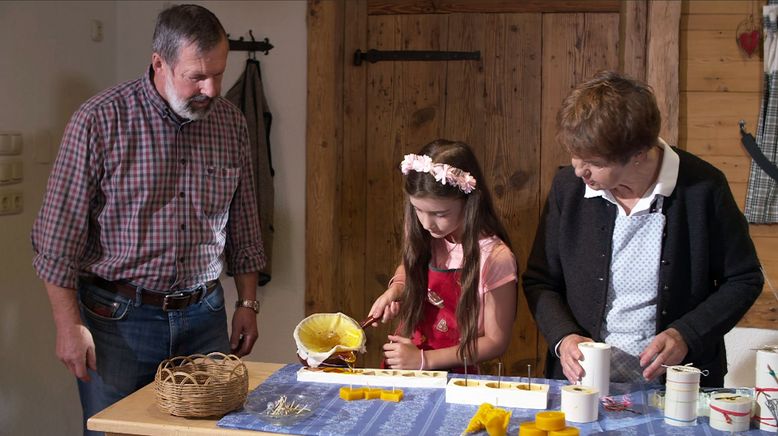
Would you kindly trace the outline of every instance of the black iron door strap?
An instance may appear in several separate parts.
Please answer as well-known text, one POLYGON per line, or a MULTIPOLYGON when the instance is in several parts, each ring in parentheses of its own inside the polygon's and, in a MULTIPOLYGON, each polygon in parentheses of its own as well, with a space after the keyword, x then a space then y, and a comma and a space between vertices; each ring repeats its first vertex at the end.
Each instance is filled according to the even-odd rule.
POLYGON ((467 52, 459 51, 387 51, 370 49, 365 52, 357 49, 354 55, 354 65, 360 66, 365 60, 371 63, 382 61, 446 61, 469 60, 480 60, 480 51, 467 52))

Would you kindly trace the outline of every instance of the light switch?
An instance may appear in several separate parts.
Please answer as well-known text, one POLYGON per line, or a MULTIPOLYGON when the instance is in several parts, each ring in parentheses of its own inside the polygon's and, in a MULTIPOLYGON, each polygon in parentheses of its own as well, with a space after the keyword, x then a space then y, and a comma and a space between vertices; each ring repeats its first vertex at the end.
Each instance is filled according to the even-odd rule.
POLYGON ((0 185, 18 183, 22 181, 23 177, 23 160, 19 158, 14 157, 0 156, 0 185))
POLYGON ((14 182, 18 182, 22 181, 23 177, 23 160, 16 160, 11 162, 11 180, 14 182))
POLYGON ((22 134, 15 131, 12 135, 12 154, 14 155, 18 155, 22 153, 23 139, 22 134))
POLYGON ((9 131, 0 131, 0 155, 19 155, 22 153, 23 139, 21 133, 17 132, 9 131))

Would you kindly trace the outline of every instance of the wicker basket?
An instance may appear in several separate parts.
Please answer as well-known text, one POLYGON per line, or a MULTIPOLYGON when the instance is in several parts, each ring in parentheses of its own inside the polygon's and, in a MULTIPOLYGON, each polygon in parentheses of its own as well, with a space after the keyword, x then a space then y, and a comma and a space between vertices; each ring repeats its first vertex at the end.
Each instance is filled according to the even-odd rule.
POLYGON ((215 352, 207 355, 200 354, 176 357, 162 361, 158 367, 155 378, 155 390, 158 407, 163 411, 179 417, 208 417, 221 416, 242 406, 248 394, 248 372, 246 367, 237 356, 215 352))

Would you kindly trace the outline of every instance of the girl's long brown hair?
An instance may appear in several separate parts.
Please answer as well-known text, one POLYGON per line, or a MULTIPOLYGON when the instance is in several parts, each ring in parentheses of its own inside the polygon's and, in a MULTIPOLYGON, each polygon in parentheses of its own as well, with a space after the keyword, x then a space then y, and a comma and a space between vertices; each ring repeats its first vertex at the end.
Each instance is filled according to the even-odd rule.
POLYGON ((457 354, 463 362, 466 356, 468 364, 478 362, 476 342, 478 335, 478 316, 481 308, 478 289, 480 276, 480 250, 479 239, 485 236, 497 236, 510 248, 509 237, 495 212, 489 191, 477 160, 470 147, 464 143, 439 139, 424 146, 418 154, 430 156, 434 163, 444 163, 470 173, 476 180, 476 188, 469 194, 465 194, 455 186, 441 184, 430 174, 411 171, 406 176, 404 188, 406 195, 404 211, 404 237, 402 255, 406 278, 400 313, 400 330, 403 336, 409 337, 422 319, 427 298, 428 272, 432 254, 432 237, 421 225, 409 200, 409 196, 454 198, 463 200, 463 263, 460 277, 461 293, 456 312, 457 321, 461 336, 457 354))

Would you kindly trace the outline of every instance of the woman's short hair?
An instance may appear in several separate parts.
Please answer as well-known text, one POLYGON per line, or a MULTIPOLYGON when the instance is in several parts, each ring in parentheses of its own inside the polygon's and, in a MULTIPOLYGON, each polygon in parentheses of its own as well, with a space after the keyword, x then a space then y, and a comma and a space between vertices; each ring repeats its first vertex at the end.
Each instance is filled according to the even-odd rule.
POLYGON ((164 10, 158 15, 153 37, 152 48, 153 52, 159 54, 164 61, 172 66, 176 65, 181 47, 195 42, 198 52, 205 52, 211 50, 227 37, 226 33, 217 17, 210 11, 202 6, 187 4, 173 6, 164 10))
POLYGON ((634 155, 649 148, 657 143, 661 124, 661 117, 654 94, 648 85, 615 71, 601 71, 592 78, 577 85, 565 99, 557 115, 558 131, 556 139, 574 157, 586 159, 596 157, 604 158, 609 162, 624 164, 634 155))

